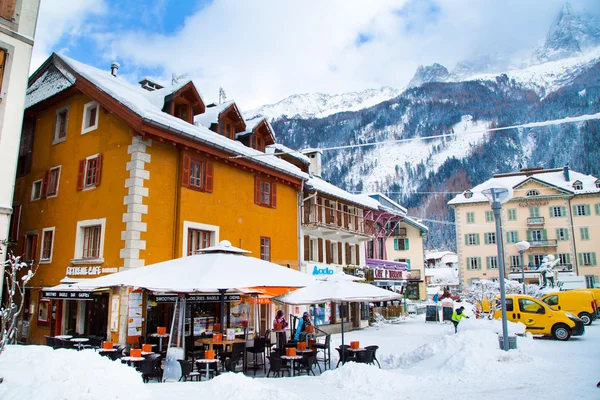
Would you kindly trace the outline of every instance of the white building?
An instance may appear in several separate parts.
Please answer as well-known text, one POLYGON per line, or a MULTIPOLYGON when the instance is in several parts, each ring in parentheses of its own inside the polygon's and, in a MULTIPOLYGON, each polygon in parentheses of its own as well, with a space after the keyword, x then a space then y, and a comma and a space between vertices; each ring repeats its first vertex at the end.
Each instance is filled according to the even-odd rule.
MULTIPOLYGON (((26 91, 34 37, 40 1, 36 0, 1 0, 0 5, 0 162, 0 188, 0 240, 9 239, 14 242, 18 238, 8 238, 9 224, 13 210, 12 205, 17 162, 18 157, 30 157, 30 154, 19 154, 19 149, 26 91)), ((6 246, 2 245, 1 261, 5 260, 6 246)), ((3 285, 0 285, 0 299, 2 291, 3 285)), ((4 269, 0 267, 1 277, 4 269)))

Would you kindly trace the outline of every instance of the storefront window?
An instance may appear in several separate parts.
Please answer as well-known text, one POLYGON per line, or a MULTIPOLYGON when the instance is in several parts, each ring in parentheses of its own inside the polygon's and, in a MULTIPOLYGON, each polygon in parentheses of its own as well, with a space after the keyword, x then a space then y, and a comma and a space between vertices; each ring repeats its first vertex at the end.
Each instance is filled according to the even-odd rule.
POLYGON ((315 304, 310 306, 310 310, 312 317, 313 315, 315 325, 327 325, 331 323, 331 303, 323 303, 319 304, 315 304))
POLYGON ((408 283, 406 287, 407 295, 408 298, 412 300, 419 300, 420 296, 419 291, 419 284, 417 283, 408 283))

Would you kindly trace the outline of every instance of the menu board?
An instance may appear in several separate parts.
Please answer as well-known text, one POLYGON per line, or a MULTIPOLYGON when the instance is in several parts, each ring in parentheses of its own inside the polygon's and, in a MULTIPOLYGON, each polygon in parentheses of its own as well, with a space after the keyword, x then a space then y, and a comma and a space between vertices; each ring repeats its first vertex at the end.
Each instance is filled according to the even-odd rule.
POLYGON ((128 324, 128 336, 141 336, 142 332, 142 292, 131 292, 129 295, 129 301, 128 324))
POLYGON ((111 319, 110 326, 111 332, 118 332, 119 330, 119 316, 120 296, 113 293, 111 301, 111 319))

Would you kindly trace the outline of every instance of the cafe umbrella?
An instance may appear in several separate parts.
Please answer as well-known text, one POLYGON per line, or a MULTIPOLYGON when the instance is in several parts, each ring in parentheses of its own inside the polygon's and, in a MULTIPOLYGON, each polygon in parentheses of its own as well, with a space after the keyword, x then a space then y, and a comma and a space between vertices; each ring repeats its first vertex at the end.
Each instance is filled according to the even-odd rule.
MULTIPOLYGON (((341 325, 342 345, 344 345, 344 304, 354 302, 371 302, 395 300, 400 299, 401 295, 369 284, 356 282, 354 278, 344 274, 336 274, 286 294, 273 298, 272 300, 279 303, 294 305, 308 305, 329 302, 333 302, 340 303, 343 317, 341 325)), ((342 359, 344 356, 344 352, 342 352, 342 359)))
MULTIPOLYGON (((255 257, 246 256, 251 252, 232 246, 229 241, 223 240, 217 245, 199 250, 199 254, 166 261, 139 268, 130 269, 120 272, 88 280, 84 285, 90 288, 126 286, 136 288, 141 288, 157 292, 183 294, 204 293, 212 291, 220 293, 220 322, 224 321, 224 301, 226 292, 251 287, 301 287, 314 283, 314 277, 255 257)), ((180 308, 181 321, 177 325, 181 327, 185 312, 185 298, 182 297, 180 308)), ((172 326, 176 326, 175 318, 172 326)))

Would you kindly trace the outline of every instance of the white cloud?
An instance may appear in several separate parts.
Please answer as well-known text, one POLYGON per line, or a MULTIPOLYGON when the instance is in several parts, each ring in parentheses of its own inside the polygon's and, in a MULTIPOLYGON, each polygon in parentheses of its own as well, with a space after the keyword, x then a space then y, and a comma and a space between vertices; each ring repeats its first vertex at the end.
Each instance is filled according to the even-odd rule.
MULTIPOLYGON (((56 47, 63 37, 67 36, 69 42, 73 42, 90 32, 89 17, 104 13, 106 9, 105 0, 42 0, 40 7, 35 37, 35 41, 30 70, 34 72, 53 51, 57 51, 56 47)), ((65 46, 61 43, 61 52, 68 53, 69 47, 69 43, 65 46)))

